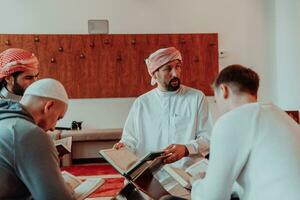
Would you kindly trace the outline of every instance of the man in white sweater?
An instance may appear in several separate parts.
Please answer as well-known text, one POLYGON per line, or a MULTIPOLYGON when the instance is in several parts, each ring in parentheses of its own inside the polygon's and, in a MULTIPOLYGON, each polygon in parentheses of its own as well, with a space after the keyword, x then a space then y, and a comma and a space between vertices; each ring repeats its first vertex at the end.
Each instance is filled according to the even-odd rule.
POLYGON ((194 182, 192 188, 192 199, 207 200, 226 200, 230 199, 231 189, 235 180, 239 183, 243 189, 243 194, 240 198, 243 200, 281 200, 285 199, 292 200, 300 200, 300 194, 299 190, 300 182, 300 130, 299 125, 282 110, 270 103, 257 103, 257 92, 259 85, 259 77, 255 72, 248 68, 238 65, 233 65, 227 67, 221 71, 214 83, 215 98, 221 112, 224 113, 217 121, 213 129, 210 146, 210 159, 209 164, 205 178, 194 182))

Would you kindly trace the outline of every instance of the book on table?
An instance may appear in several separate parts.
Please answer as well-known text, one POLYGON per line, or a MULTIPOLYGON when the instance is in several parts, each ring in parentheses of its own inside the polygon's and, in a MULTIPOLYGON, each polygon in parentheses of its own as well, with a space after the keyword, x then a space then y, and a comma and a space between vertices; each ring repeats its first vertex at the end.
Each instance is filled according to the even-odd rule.
POLYGON ((184 170, 184 169, 173 167, 170 165, 169 164, 164 166, 163 169, 173 178, 183 187, 189 189, 191 189, 191 187, 194 177, 195 179, 199 178, 200 173, 206 172, 206 171, 208 164, 208 160, 204 158, 197 162, 193 164, 184 170))
POLYGON ((58 153, 58 156, 61 157, 66 154, 67 154, 71 153, 72 139, 71 135, 70 137, 62 138, 63 139, 54 140, 54 143, 58 153))
POLYGON ((64 179, 69 188, 72 192, 76 200, 82 200, 89 196, 92 193, 102 185, 105 183, 104 179, 100 178, 87 178, 83 181, 77 177, 68 172, 64 171, 61 172, 64 179))
POLYGON ((121 148, 123 149, 108 149, 100 150, 99 152, 103 158, 109 162, 120 174, 127 178, 132 180, 142 174, 145 170, 150 168, 156 164, 156 163, 158 163, 153 161, 158 157, 162 159, 165 157, 163 151, 151 152, 147 154, 140 158, 136 156, 133 152, 126 148, 121 148))

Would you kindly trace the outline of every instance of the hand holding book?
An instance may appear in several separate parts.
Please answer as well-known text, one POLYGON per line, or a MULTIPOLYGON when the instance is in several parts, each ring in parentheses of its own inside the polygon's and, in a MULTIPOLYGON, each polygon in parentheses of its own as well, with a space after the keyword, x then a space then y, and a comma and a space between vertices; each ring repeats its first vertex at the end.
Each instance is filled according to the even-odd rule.
POLYGON ((151 164, 147 163, 161 156, 162 160, 164 156, 164 152, 162 151, 155 152, 151 152, 140 158, 139 158, 127 148, 122 148, 120 149, 108 149, 102 150, 99 152, 116 170, 121 174, 126 177, 128 177, 132 175, 137 176, 141 173, 142 173, 143 169, 150 167, 151 164), (139 173, 136 172, 138 171, 139 173))
POLYGON ((118 150, 119 149, 126 147, 125 146, 125 144, 121 142, 117 142, 119 143, 114 144, 113 148, 118 150))
POLYGON ((122 148, 118 149, 115 148, 111 149, 100 150, 100 154, 122 175, 126 178, 129 183, 119 192, 115 199, 141 199, 134 195, 139 194, 139 191, 142 191, 152 199, 160 199, 163 195, 171 196, 169 192, 164 189, 160 183, 153 175, 158 170, 163 166, 163 161, 168 155, 163 151, 154 152, 150 152, 143 157, 139 158, 132 152, 126 148, 122 148))
POLYGON ((185 156, 188 156, 188 150, 186 146, 181 144, 172 144, 165 148, 164 151, 165 155, 167 156, 165 160, 164 161, 165 164, 171 163, 175 162, 179 160, 185 156))
POLYGON ((70 137, 63 138, 58 140, 55 140, 54 143, 58 153, 58 156, 61 157, 66 154, 67 154, 71 153, 72 139, 71 135, 70 137))

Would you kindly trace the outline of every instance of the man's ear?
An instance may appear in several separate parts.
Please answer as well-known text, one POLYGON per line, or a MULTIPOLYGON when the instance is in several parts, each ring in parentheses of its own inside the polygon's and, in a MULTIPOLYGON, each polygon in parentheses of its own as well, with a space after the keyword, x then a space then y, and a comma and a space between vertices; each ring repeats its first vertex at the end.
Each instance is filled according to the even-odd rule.
POLYGON ((44 113, 46 113, 50 111, 54 106, 54 101, 53 100, 50 100, 46 101, 46 102, 44 106, 44 113))
POLYGON ((227 99, 229 95, 229 89, 227 85, 225 84, 220 84, 220 88, 224 99, 227 99))
POLYGON ((157 71, 155 71, 153 75, 153 77, 156 81, 157 79, 157 71))
POLYGON ((13 85, 14 83, 14 77, 10 75, 11 76, 7 76, 4 78, 8 85, 13 85))

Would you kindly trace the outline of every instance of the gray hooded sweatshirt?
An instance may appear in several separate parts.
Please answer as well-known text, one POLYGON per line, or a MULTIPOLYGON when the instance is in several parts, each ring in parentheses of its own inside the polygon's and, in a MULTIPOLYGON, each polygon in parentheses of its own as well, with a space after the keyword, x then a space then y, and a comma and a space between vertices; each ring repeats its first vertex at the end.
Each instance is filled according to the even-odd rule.
POLYGON ((73 199, 62 178, 59 167, 57 153, 53 143, 48 135, 40 128, 36 125, 32 116, 20 103, 4 100, 0 100, 0 199, 29 199, 33 198, 35 200, 66 200, 73 199))

